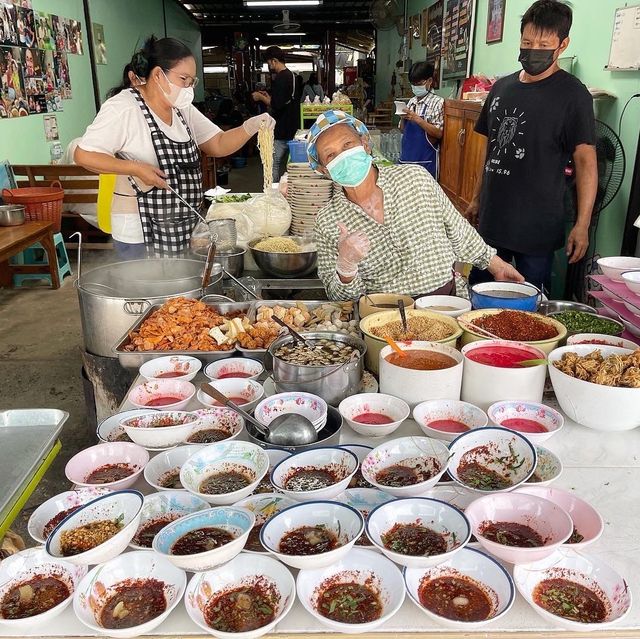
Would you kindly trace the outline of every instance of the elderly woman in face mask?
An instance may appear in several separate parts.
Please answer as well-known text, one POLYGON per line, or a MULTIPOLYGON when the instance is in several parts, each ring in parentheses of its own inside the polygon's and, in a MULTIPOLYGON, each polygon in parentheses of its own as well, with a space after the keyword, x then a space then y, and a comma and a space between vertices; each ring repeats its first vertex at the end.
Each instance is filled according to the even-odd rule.
POLYGON ((481 269, 488 269, 496 280, 524 281, 522 276, 509 264, 497 257, 496 251, 485 243, 474 228, 461 216, 429 173, 415 165, 373 166, 370 137, 363 123, 341 111, 334 110, 322 114, 311 128, 308 137, 308 158, 312 168, 328 176, 340 187, 327 205, 319 212, 315 228, 318 253, 318 272, 331 299, 346 300, 377 292, 392 292, 416 297, 427 294, 457 294, 453 266, 456 261, 468 262, 481 269))

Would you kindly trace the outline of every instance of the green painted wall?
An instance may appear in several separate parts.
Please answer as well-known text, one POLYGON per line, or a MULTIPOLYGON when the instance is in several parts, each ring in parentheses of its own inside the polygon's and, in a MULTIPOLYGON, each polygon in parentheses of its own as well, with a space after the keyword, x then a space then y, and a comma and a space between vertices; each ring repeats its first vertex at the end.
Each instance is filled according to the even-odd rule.
MULTIPOLYGON (((167 34, 185 41, 195 53, 200 76, 202 80, 202 61, 200 31, 198 25, 172 0, 89 0, 89 7, 92 21, 103 25, 107 50, 107 65, 97 65, 98 82, 101 100, 110 88, 120 83, 123 68, 130 59, 137 45, 141 45, 146 36, 153 33, 161 37, 165 35, 163 5, 166 13, 167 34)), ((90 65, 87 47, 89 30, 85 23, 82 0, 33 0, 35 9, 82 21, 84 56, 68 55, 72 85, 73 99, 64 101, 64 112, 57 114, 60 139, 63 149, 73 139, 82 135, 95 116, 95 108, 90 65)), ((50 143, 45 142, 43 116, 32 115, 24 118, 0 120, 0 160, 8 159, 15 164, 28 163, 50 163, 50 143)), ((202 81, 196 89, 196 100, 203 99, 202 81)))
MULTIPOLYGON (((606 89, 617 96, 617 100, 597 101, 597 117, 617 131, 620 114, 625 103, 630 96, 640 91, 640 72, 614 72, 603 70, 608 60, 615 8, 624 4, 618 0, 600 0, 589 2, 573 2, 574 20, 571 32, 571 43, 566 55, 576 56, 573 72, 588 86, 606 89)), ((519 28, 522 15, 533 0, 507 0, 503 42, 487 45, 485 41, 488 0, 477 0, 472 72, 490 75, 504 75, 518 69, 519 28)), ((638 138, 638 123, 640 119, 640 99, 636 99, 627 107, 621 132, 621 137, 627 158, 627 171, 625 180, 619 194, 601 217, 596 248, 601 255, 608 255, 619 253, 629 196, 631 176, 638 138)), ((377 96, 384 99, 388 93, 391 69, 385 67, 390 54, 392 65, 398 57, 399 40, 395 31, 379 33, 378 50, 377 96)), ((432 4, 431 0, 409 0, 409 14, 413 15, 432 4)), ((424 58, 424 49, 416 46, 415 42, 410 54, 413 61, 424 58)), ((441 93, 446 96, 451 89, 446 86, 441 93)))

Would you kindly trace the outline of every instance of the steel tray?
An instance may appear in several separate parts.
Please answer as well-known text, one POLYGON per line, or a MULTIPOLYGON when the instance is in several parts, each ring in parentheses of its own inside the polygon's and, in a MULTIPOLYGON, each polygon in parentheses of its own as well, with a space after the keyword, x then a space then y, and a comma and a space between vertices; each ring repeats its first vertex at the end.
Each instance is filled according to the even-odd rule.
POLYGON ((55 409, 22 409, 0 411, 0 485, 3 489, 0 493, 0 519, 4 518, 20 495, 20 491, 27 485, 54 445, 64 424, 69 417, 69 413, 55 409))
MULTIPOLYGON (((130 333, 138 329, 143 322, 154 312, 163 305, 153 305, 138 320, 118 341, 113 349, 122 367, 132 370, 137 370, 146 362, 161 357, 171 355, 180 355, 196 357, 205 364, 233 356, 236 352, 236 348, 226 351, 179 351, 175 350, 167 351, 126 351, 125 347, 131 342, 130 333)), ((243 311, 249 315, 252 307, 252 303, 246 302, 219 302, 207 303, 205 296, 202 301, 215 310, 222 314, 234 311, 243 311)))

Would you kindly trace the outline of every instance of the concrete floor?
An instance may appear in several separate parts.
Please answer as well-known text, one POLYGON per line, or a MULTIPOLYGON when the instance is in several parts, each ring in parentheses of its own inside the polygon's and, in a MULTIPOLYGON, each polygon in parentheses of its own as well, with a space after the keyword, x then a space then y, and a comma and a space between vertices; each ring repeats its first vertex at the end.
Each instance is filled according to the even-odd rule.
MULTIPOLYGON (((12 528, 16 533, 20 534, 28 545, 34 545, 26 530, 27 520, 37 506, 54 495, 68 489, 68 482, 64 475, 64 468, 68 460, 81 449, 96 443, 95 433, 89 429, 81 373, 83 344, 77 296, 74 285, 77 255, 74 250, 70 255, 74 275, 66 277, 60 289, 55 291, 43 286, 11 290, 0 288, 0 410, 26 408, 57 408, 68 412, 70 416, 63 429, 61 437, 62 449, 12 528)), ((258 158, 250 158, 247 168, 231 170, 228 187, 234 192, 257 192, 262 190, 262 168, 258 158)), ((115 260, 113 250, 85 251, 83 258, 83 271, 115 260)))

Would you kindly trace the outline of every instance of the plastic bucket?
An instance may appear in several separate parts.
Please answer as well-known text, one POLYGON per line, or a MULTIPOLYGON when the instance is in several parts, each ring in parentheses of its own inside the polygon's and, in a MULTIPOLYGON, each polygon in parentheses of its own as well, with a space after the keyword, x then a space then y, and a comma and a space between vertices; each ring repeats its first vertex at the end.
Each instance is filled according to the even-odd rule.
POLYGON ((293 140, 288 142, 289 151, 290 157, 290 162, 295 163, 304 163, 308 162, 307 151, 307 145, 306 141, 298 140, 293 140))

